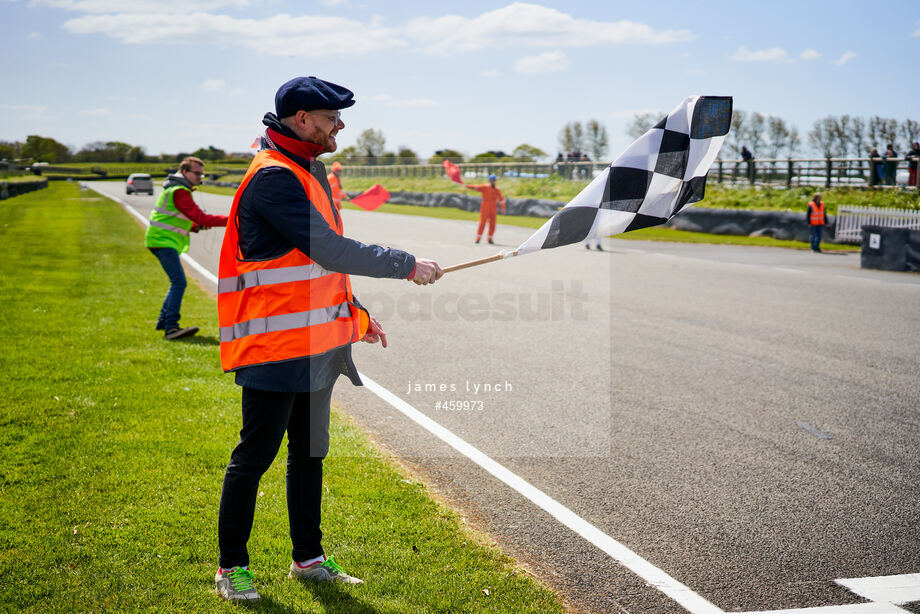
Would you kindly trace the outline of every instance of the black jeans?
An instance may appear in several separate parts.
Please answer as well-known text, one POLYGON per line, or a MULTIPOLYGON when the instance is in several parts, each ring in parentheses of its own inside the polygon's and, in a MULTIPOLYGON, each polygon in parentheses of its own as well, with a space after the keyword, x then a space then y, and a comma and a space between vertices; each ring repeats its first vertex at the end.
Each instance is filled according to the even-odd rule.
POLYGON ((324 554, 321 544, 321 530, 322 462, 328 451, 328 432, 330 404, 333 385, 317 391, 305 393, 271 392, 242 387, 242 426, 239 443, 233 451, 224 478, 219 510, 218 533, 221 568, 249 565, 249 558, 246 546, 251 532, 260 479, 274 460, 286 430, 288 434, 288 451, 286 485, 289 520, 293 560, 301 561, 324 554))

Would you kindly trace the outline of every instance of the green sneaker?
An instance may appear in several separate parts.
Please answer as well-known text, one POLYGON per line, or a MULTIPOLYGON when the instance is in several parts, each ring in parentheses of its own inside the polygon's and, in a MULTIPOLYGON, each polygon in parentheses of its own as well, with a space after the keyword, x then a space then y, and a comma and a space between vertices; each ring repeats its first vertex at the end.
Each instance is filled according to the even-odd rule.
POLYGON ((362 584, 363 580, 349 575, 344 572, 341 567, 337 565, 331 557, 324 562, 320 563, 318 562, 306 567, 301 566, 297 561, 291 563, 289 577, 296 579, 306 579, 318 582, 336 582, 350 584, 362 584))
POLYGON ((258 601, 260 597, 253 585, 253 574, 245 567, 237 566, 226 570, 220 568, 215 577, 215 590, 220 596, 229 601, 258 601))

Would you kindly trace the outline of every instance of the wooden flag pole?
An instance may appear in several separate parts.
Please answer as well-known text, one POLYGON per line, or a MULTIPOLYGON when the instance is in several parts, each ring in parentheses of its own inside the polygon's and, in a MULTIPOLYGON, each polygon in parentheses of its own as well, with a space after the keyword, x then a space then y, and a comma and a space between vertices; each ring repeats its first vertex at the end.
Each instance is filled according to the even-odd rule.
POLYGON ((492 256, 455 265, 443 268, 443 272, 446 273, 492 262, 515 256, 518 254, 517 249, 513 252, 507 252, 503 251, 492 256))

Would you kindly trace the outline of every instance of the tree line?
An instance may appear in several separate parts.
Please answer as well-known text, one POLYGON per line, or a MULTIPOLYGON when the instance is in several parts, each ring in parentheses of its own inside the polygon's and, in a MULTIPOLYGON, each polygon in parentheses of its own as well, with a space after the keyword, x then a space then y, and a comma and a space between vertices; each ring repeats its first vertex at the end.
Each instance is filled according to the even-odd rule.
MULTIPOLYGON (((419 164, 423 161, 418 154, 407 146, 401 145, 397 147, 395 152, 386 150, 386 138, 381 130, 366 129, 357 137, 355 145, 346 147, 325 159, 330 162, 338 161, 344 164, 363 165, 392 165, 419 164)), ((500 150, 491 150, 478 153, 468 157, 453 148, 439 149, 423 163, 440 164, 445 158, 455 163, 470 162, 534 162, 548 156, 543 150, 525 143, 518 146, 509 154, 500 150)))
MULTIPOLYGON (((742 146, 761 159, 793 158, 808 154, 824 157, 866 157, 871 147, 885 148, 888 144, 905 151, 920 138, 920 122, 911 119, 899 120, 877 116, 868 118, 846 115, 825 117, 817 120, 803 138, 798 129, 780 117, 737 109, 733 111, 731 130, 724 145, 725 157, 741 157, 742 146)), ((0 141, 0 160, 25 160, 54 163, 79 162, 177 162, 190 155, 209 161, 225 160, 228 156, 224 150, 211 146, 174 154, 147 155, 143 147, 116 141, 94 141, 76 151, 50 137, 31 135, 23 142, 0 141)), ((606 127, 596 119, 567 122, 558 133, 559 154, 557 160, 606 160, 609 144, 606 127)), ((382 130, 366 129, 358 137, 355 144, 344 148, 330 158, 344 163, 373 165, 418 164, 423 162, 417 153, 403 144, 394 151, 388 151, 382 130)), ((424 162, 439 165, 444 158, 456 162, 537 162, 546 158, 548 153, 524 142, 509 153, 499 150, 488 150, 468 157, 453 148, 440 149, 424 162)), ((626 128, 627 136, 638 138, 659 121, 664 114, 646 113, 635 115, 626 128)))
MULTIPOLYGON (((143 147, 116 141, 99 141, 90 143, 76 151, 50 137, 29 135, 24 142, 0 141, 0 160, 24 160, 49 163, 88 162, 110 163, 117 162, 177 162, 190 155, 210 162, 228 158, 224 150, 211 146, 193 151, 174 154, 147 155, 143 147)), ((358 137, 355 144, 344 148, 327 160, 351 164, 383 165, 428 163, 439 164, 446 158, 454 162, 537 162, 547 157, 547 153, 539 148, 526 143, 520 144, 509 153, 501 150, 490 150, 467 156, 453 148, 438 149, 428 160, 422 160, 418 154, 409 147, 401 145, 394 151, 386 150, 386 138, 381 130, 366 129, 358 137)), ((587 152, 596 160, 602 159, 607 150, 607 129, 597 120, 591 119, 584 126, 578 121, 567 123, 560 132, 559 145, 566 154, 587 152)))
MULTIPOLYGON (((847 114, 839 116, 830 115, 816 120, 803 139, 797 128, 780 117, 734 109, 731 124, 731 129, 723 148, 734 158, 741 158, 742 147, 747 147, 755 156, 766 159, 793 158, 805 155, 814 155, 822 157, 866 157, 873 146, 883 151, 890 144, 896 150, 909 150, 911 144, 920 140, 920 123, 911 119, 900 120, 875 116, 864 118, 847 114)), ((633 138, 638 138, 659 121, 664 114, 636 114, 627 127, 626 133, 633 138)))
POLYGON ((29 134, 24 142, 16 141, 0 141, 0 160, 24 160, 59 164, 71 162, 93 162, 104 163, 127 162, 139 163, 148 162, 178 162, 188 156, 193 156, 206 160, 219 160, 227 158, 227 153, 223 150, 212 146, 200 148, 193 152, 184 152, 154 156, 146 154, 143 147, 116 141, 102 141, 92 142, 75 152, 69 147, 52 138, 29 134))

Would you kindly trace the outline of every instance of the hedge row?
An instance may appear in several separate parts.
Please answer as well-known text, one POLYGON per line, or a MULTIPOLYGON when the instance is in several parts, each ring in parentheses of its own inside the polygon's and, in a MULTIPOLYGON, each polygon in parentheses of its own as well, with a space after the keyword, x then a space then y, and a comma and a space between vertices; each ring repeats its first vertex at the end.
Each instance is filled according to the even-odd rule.
POLYGON ((0 180, 0 201, 29 192, 41 189, 46 188, 48 184, 48 178, 35 178, 37 179, 26 181, 10 181, 0 180))

